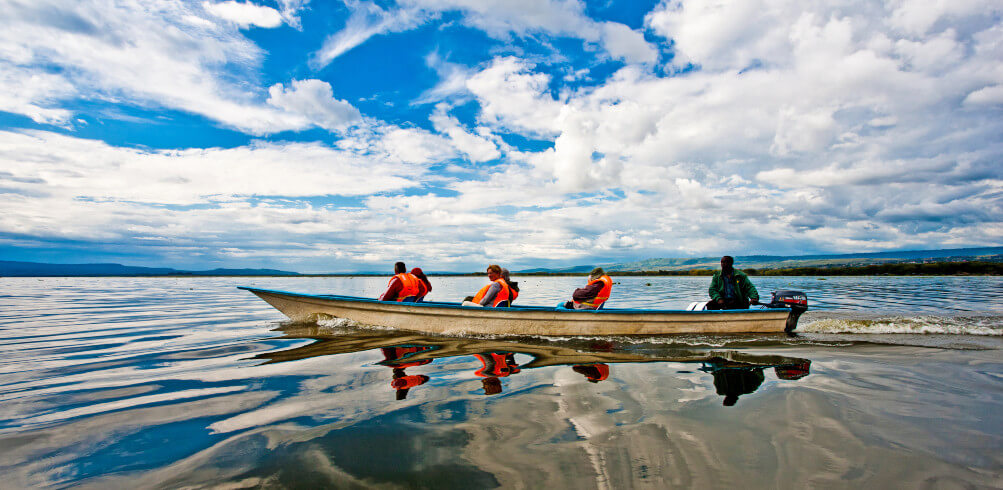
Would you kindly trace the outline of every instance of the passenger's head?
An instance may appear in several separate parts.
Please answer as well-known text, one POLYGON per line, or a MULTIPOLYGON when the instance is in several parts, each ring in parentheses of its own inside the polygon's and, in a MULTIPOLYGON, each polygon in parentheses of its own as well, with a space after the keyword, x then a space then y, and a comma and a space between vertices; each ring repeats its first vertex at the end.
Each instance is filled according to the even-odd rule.
POLYGON ((423 272, 421 268, 416 268, 411 269, 411 274, 415 276, 427 286, 427 291, 430 292, 432 288, 430 281, 427 277, 423 272))
POLYGON ((406 267, 404 262, 396 262, 394 268, 394 273, 397 274, 403 273, 407 271, 406 267))
POLYGON ((508 269, 506 268, 502 268, 500 274, 501 276, 506 282, 510 282, 510 273, 508 269))
POLYGON ((605 271, 600 267, 596 267, 590 272, 589 277, 591 279, 597 279, 604 275, 605 275, 605 271))
POLYGON ((726 271, 732 269, 734 262, 733 256, 723 256, 721 259, 721 269, 726 271))
POLYGON ((492 264, 487 267, 487 273, 490 280, 494 281, 502 276, 502 270, 500 266, 495 264, 492 264))

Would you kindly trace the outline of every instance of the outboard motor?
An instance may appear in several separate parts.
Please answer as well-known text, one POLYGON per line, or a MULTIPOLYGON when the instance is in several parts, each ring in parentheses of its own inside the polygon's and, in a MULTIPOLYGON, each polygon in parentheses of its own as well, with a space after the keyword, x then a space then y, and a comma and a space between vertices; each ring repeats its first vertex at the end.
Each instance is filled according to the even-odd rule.
POLYGON ((790 333, 796 328, 799 317, 807 310, 808 304, 807 297, 804 292, 791 290, 779 290, 772 292, 772 297, 770 303, 765 306, 771 308, 789 308, 790 312, 785 327, 785 332, 790 333))

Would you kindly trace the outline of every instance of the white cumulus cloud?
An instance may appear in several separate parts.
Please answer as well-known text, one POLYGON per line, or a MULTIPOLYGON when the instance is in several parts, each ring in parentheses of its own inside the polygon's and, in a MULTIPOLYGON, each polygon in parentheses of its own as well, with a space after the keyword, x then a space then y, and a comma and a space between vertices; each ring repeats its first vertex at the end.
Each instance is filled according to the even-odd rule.
POLYGON ((307 80, 293 80, 287 88, 280 84, 273 85, 269 90, 268 104, 292 114, 300 115, 311 124, 329 130, 340 130, 355 122, 361 120, 361 115, 357 109, 346 101, 334 98, 332 87, 326 82, 314 79, 307 80))
POLYGON ((214 16, 237 24, 244 28, 252 26, 267 28, 274 28, 282 24, 283 17, 280 12, 270 7, 254 4, 250 2, 240 2, 233 0, 217 3, 203 2, 203 8, 214 16))

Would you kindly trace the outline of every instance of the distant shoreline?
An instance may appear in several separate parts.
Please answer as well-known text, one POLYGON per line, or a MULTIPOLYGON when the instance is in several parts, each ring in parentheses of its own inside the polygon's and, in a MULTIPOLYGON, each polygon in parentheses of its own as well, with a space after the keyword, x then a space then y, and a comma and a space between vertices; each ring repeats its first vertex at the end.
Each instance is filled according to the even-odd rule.
MULTIPOLYGON (((770 269, 739 269, 751 276, 994 276, 1003 275, 1003 262, 969 261, 967 262, 942 262, 878 264, 862 266, 802 267, 770 269)), ((13 277, 53 278, 74 277, 146 277, 155 278, 242 277, 250 278, 263 277, 298 278, 311 277, 386 277, 391 274, 357 273, 290 274, 219 274, 221 275, 181 273, 177 274, 85 274, 63 275, 54 274, 38 275, 18 275, 0 276, 0 278, 13 277)), ((715 269, 695 269, 682 271, 670 270, 646 271, 608 271, 611 276, 708 276, 714 275, 715 269)), ((520 273, 516 272, 511 275, 520 277, 537 276, 588 276, 587 272, 534 272, 520 273)), ((485 272, 472 272, 470 273, 426 273, 429 277, 456 277, 485 276, 485 272)))

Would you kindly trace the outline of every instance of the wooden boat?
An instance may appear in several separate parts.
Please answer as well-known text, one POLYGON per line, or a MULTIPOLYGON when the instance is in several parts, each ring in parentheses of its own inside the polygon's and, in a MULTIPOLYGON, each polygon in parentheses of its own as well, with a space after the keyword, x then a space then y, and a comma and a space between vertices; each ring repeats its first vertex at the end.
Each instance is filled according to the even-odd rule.
POLYGON ((255 294, 294 321, 310 321, 327 316, 352 320, 361 324, 438 334, 550 335, 559 336, 632 335, 659 335, 689 333, 767 333, 790 332, 796 327, 797 321, 804 308, 778 308, 712 311, 625 309, 571 310, 551 307, 523 306, 504 308, 484 308, 461 305, 457 303, 431 302, 412 303, 383 301, 351 296, 306 294, 244 287, 239 287, 255 294))

